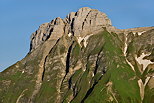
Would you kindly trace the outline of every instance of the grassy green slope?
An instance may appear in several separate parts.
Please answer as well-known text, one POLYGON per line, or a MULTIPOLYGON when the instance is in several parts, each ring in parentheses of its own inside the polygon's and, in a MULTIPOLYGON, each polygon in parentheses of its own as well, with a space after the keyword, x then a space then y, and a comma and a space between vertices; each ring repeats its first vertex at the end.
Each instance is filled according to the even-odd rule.
POLYGON ((116 34, 110 33, 106 31, 105 31, 102 33, 98 34, 98 36, 102 34, 105 41, 105 43, 103 47, 103 52, 104 50, 107 60, 107 73, 103 75, 103 77, 102 78, 94 88, 91 94, 86 98, 85 102, 90 103, 106 103, 110 102, 117 103, 140 103, 141 101, 141 99, 139 91, 139 87, 137 83, 137 79, 135 79, 135 74, 129 65, 127 64, 121 48, 120 44, 117 44, 120 42, 116 34))

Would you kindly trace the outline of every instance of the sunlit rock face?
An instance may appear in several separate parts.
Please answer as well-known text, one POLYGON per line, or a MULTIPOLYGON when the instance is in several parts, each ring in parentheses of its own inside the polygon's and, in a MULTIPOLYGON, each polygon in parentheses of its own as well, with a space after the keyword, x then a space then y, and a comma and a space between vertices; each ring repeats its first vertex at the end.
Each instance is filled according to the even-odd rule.
POLYGON ((54 35, 55 39, 59 38, 63 35, 66 34, 70 34, 70 33, 74 35, 75 36, 85 36, 89 34, 96 33, 102 31, 102 27, 106 27, 108 28, 112 27, 111 21, 108 18, 106 14, 101 12, 97 10, 86 7, 80 9, 76 12, 72 12, 64 19, 59 18, 59 17, 55 19, 49 23, 42 24, 37 31, 32 34, 31 39, 31 47, 30 51, 37 48, 39 45, 45 41, 50 38, 51 35, 54 35))
POLYGON ((146 27, 127 29, 118 29, 112 26, 110 19, 107 18, 106 14, 94 9, 84 7, 75 12, 71 12, 66 18, 62 19, 58 17, 50 22, 41 25, 38 30, 32 34, 31 38, 30 51, 25 58, 24 58, 0 73, 0 103, 153 103, 154 99, 154 48, 154 27, 146 27))

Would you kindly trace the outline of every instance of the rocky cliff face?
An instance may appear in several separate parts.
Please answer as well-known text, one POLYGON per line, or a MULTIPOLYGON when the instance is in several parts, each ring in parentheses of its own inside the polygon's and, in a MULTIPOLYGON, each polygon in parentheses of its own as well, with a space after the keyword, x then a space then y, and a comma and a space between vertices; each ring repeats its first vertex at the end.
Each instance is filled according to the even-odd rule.
POLYGON ((50 38, 51 35, 54 36, 55 39, 59 38, 63 35, 65 34, 72 35, 78 37, 83 37, 87 35, 95 33, 95 34, 101 31, 102 31, 102 27, 108 27, 106 28, 112 27, 111 21, 108 18, 105 13, 103 13, 97 10, 88 8, 89 7, 85 7, 80 9, 76 12, 72 12, 64 19, 59 18, 59 17, 51 21, 50 23, 42 24, 37 31, 32 34, 31 39, 31 48, 30 50, 36 49, 39 45, 45 41, 50 38))
POLYGON ((146 27, 120 30, 112 26, 111 22, 103 12, 86 7, 80 9, 76 12, 70 13, 65 19, 57 18, 48 23, 42 24, 37 31, 32 34, 31 39, 30 51, 25 58, 0 73, 0 102, 5 103, 78 103, 141 103, 154 103, 154 55, 153 51, 154 43, 154 27, 146 27))

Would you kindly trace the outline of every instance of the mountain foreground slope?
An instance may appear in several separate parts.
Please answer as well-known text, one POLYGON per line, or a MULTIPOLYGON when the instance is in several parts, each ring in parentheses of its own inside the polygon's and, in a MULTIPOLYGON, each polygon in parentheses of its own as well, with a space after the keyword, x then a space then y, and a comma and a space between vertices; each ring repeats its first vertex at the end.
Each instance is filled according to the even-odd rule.
POLYGON ((0 73, 0 103, 71 103, 140 103, 154 103, 154 33, 154 27, 146 27, 127 29, 123 29, 123 30, 115 28, 106 14, 94 9, 84 7, 75 12, 70 13, 65 19, 57 18, 48 23, 42 24, 37 31, 33 33, 31 37, 30 50, 25 58, 0 73))

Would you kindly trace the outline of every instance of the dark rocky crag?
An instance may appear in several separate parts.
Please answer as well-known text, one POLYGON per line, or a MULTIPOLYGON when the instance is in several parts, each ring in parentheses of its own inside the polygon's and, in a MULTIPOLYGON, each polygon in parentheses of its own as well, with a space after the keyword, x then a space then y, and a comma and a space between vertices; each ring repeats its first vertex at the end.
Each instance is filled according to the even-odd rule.
POLYGON ((32 34, 31 38, 30 51, 25 58, 0 73, 0 103, 71 103, 135 103, 154 103, 154 40, 154 27, 145 27, 121 30, 114 27, 112 25, 106 14, 94 9, 84 7, 75 12, 70 13, 65 19, 57 18, 48 23, 42 24, 37 31, 32 34))

